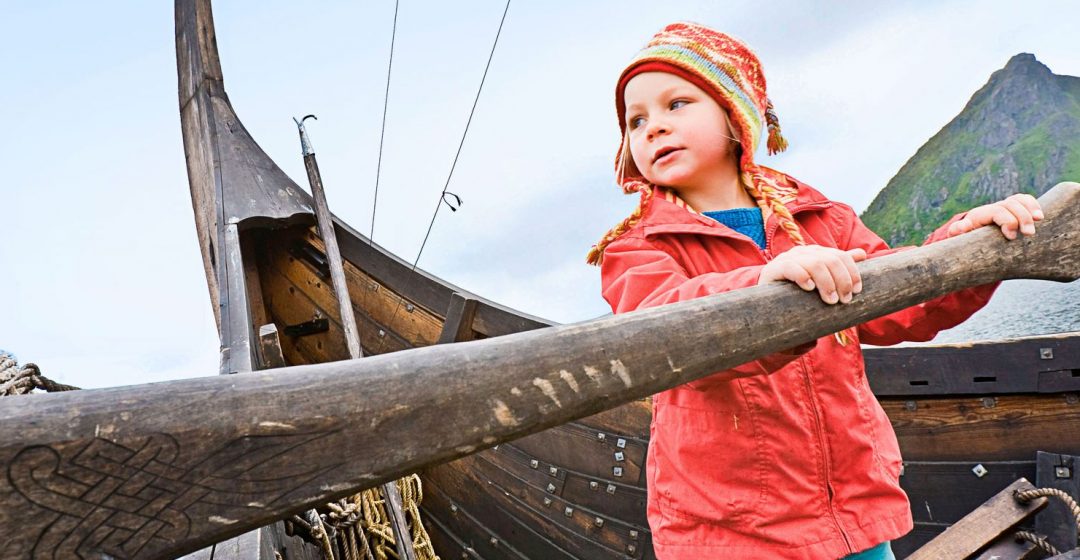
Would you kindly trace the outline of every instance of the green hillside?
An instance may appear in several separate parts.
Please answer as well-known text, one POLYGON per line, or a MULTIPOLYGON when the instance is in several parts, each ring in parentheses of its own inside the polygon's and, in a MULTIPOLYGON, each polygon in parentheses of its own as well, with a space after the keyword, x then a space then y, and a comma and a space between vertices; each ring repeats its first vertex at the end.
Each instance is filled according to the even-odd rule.
POLYGON ((890 181, 861 216, 864 222, 892 245, 920 244, 927 234, 957 212, 1020 192, 1040 195, 1061 180, 1080 180, 1080 78, 1055 75, 1032 55, 1024 53, 1011 58, 1004 68, 993 73, 986 85, 974 94, 960 114, 922 146, 890 181))

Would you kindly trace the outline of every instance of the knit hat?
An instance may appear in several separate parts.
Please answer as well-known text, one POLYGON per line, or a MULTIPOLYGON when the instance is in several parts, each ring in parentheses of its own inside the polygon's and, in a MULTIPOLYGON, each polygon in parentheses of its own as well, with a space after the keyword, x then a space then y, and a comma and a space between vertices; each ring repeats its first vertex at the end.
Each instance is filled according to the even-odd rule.
POLYGON ((623 176, 630 157, 626 131, 624 90, 627 83, 637 74, 659 71, 674 74, 692 83, 707 93, 727 112, 742 149, 739 165, 743 181, 748 191, 766 213, 776 213, 782 227, 796 244, 804 244, 799 228, 783 203, 793 201, 796 190, 783 174, 760 167, 754 163, 754 153, 766 128, 768 137, 767 146, 769 155, 786 150, 788 144, 781 134, 778 118, 766 92, 766 83, 759 59, 744 43, 730 36, 695 23, 679 22, 667 26, 653 37, 648 43, 630 62, 619 78, 616 90, 616 108, 622 139, 616 161, 616 171, 620 185, 627 194, 641 192, 642 202, 632 215, 610 231, 589 253, 589 263, 600 264, 605 246, 638 222, 644 207, 651 198, 653 187, 638 173, 623 176))

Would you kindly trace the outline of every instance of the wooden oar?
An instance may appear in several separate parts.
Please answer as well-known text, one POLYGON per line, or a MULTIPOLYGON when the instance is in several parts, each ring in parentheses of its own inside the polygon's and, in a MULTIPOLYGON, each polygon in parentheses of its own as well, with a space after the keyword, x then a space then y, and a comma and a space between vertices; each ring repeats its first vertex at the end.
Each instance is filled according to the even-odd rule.
POLYGON ((628 402, 956 290, 1009 278, 1034 278, 1069 281, 1080 276, 1080 183, 1061 183, 1041 198, 1046 216, 1035 235, 1011 241, 989 227, 934 244, 860 263, 865 289, 850 304, 829 306, 791 284, 772 284, 588 322, 458 344, 448 344, 356 360, 145 385, 0 399, 0 423, 6 435, 0 447, 0 534, 5 535, 6 558, 166 558, 192 551, 283 517, 437 463, 628 402))

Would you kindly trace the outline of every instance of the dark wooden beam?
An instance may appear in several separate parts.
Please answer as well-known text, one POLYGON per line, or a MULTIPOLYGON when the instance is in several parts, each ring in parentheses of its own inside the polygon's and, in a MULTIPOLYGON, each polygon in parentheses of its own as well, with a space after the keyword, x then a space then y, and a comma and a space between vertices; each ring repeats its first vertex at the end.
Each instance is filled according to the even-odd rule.
POLYGON ((996 229, 986 228, 934 244, 860 263, 865 289, 848 305, 831 305, 789 283, 775 283, 597 320, 457 344, 440 345, 355 360, 135 386, 8 398, 0 402, 0 421, 6 435, 0 446, 0 534, 9 535, 4 553, 11 557, 173 557, 414 471, 605 410, 800 344, 937 296, 1006 278, 1027 277, 1072 281, 1080 274, 1080 183, 1060 184, 1041 198, 1047 217, 1036 235, 1009 242, 996 229))
POLYGON ((1035 488, 1028 480, 1021 478, 1007 487, 908 557, 907 560, 966 559, 988 546, 1011 529, 1046 506, 1046 498, 1038 498, 1026 504, 1022 504, 1013 497, 1016 492, 1035 488))
POLYGON ((455 342, 461 342, 475 339, 475 332, 472 325, 477 312, 478 300, 456 292, 451 297, 450 305, 446 313, 446 317, 443 328, 438 340, 439 344, 455 342))

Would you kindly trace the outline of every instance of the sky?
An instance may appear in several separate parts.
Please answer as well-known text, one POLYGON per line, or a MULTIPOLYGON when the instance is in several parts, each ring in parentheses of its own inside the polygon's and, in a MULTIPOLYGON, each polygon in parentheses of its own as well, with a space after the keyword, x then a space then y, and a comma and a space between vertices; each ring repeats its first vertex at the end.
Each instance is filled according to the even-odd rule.
MULTIPOLYGON (((915 151, 962 109, 973 93, 1015 53, 1030 52, 1057 74, 1080 75, 1080 52, 1074 42, 1080 7, 1075 1, 805 2, 516 1, 510 9, 449 188, 465 201, 458 212, 441 211, 418 267, 489 299, 560 323, 586 320, 609 312, 599 293, 599 270, 583 263, 588 248, 637 203, 617 190, 611 172, 618 134, 613 105, 613 85, 623 66, 654 32, 670 21, 691 19, 746 40, 760 56, 790 151, 757 161, 785 171, 861 211, 915 151)), ((0 271, 0 346, 59 381, 91 388, 216 374, 218 342, 194 227, 181 138, 176 83, 173 8, 168 2, 6 2, 0 28, 0 94, 6 126, 0 138, 0 271)), ((214 15, 226 89, 240 118, 261 146, 295 180, 307 188, 293 116, 316 115, 308 124, 332 210, 362 232, 370 231, 394 2, 272 2, 219 2, 214 15)), ((373 239, 410 262, 415 259, 463 134, 505 3, 476 0, 465 2, 400 2, 373 239)))

